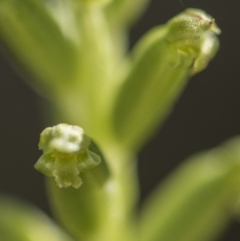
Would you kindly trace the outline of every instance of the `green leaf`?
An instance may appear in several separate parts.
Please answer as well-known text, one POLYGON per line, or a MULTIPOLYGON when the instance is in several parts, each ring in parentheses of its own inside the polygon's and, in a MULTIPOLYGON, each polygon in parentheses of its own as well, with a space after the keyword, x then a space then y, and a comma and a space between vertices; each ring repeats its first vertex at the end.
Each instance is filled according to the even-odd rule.
POLYGON ((219 32, 212 18, 200 10, 188 9, 171 20, 165 25, 157 27, 144 36, 142 40, 137 44, 129 61, 130 63, 125 75, 122 79, 116 99, 112 109, 114 122, 114 128, 118 137, 127 148, 132 149, 138 149, 155 129, 158 123, 163 121, 172 108, 173 104, 182 91, 187 82, 188 78, 195 73, 203 69, 216 52, 218 44, 215 34, 219 32), (211 42, 208 46, 207 50, 203 55, 203 50, 206 42, 211 42))
POLYGON ((71 241, 73 240, 58 227, 44 214, 39 210, 34 207, 30 206, 26 204, 13 199, 8 198, 4 197, 0 197, 0 236, 1 241, 63 241, 71 241))
POLYGON ((55 89, 68 86, 74 77, 76 66, 76 51, 78 50, 79 38, 78 33, 75 28, 76 25, 74 17, 74 13, 67 1, 53 1, 31 0, 0 0, 0 36, 1 40, 11 54, 20 64, 24 69, 35 81, 29 83, 35 87, 49 91, 55 89), (60 5, 64 5, 65 10, 62 12, 60 5), (52 10, 54 7, 54 13, 52 10))
POLYGON ((141 241, 205 241, 213 240, 222 232, 229 222, 232 215, 235 203, 239 198, 240 168, 240 138, 231 141, 216 149, 199 154, 189 159, 179 168, 161 185, 157 188, 144 204, 140 220, 141 224, 140 227, 141 231, 140 238, 141 241))

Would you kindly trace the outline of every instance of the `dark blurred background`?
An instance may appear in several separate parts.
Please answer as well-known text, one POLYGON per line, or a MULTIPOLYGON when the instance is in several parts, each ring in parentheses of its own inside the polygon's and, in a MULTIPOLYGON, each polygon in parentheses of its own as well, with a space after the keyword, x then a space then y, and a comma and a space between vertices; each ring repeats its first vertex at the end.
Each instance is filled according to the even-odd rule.
MULTIPOLYGON (((139 22, 135 25, 130 34, 131 46, 148 30, 154 26, 163 23, 186 8, 192 7, 203 9, 213 16, 222 30, 220 38, 221 46, 219 53, 207 69, 191 79, 183 94, 176 104, 173 112, 161 130, 157 131, 154 136, 141 152, 139 156, 139 171, 141 190, 141 200, 162 180, 178 165, 186 158, 195 153, 215 146, 227 139, 240 134, 240 83, 239 79, 240 71, 239 63, 240 45, 240 2, 236 0, 182 0, 182 4, 180 0, 152 0, 147 11, 139 22)), ((40 107, 39 101, 41 97, 37 96, 24 82, 22 78, 5 59, 2 54, 0 58, 0 193, 13 195, 32 203, 49 213, 45 194, 43 177, 32 168, 41 153, 37 149, 39 134, 45 126, 40 107)), ((219 241, 240 241, 240 222, 233 220, 231 225, 219 241)))

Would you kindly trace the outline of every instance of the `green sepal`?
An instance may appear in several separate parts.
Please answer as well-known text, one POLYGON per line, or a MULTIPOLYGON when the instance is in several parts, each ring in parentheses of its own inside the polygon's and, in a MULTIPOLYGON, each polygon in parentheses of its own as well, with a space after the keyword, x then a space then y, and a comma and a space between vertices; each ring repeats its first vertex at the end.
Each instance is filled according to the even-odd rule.
POLYGON ((71 186, 75 188, 79 188, 82 184, 82 180, 79 175, 80 173, 77 157, 75 155, 74 157, 60 158, 56 158, 55 161, 55 168, 53 172, 53 176, 59 188, 60 187, 69 187, 71 186))
POLYGON ((81 160, 78 165, 79 169, 83 172, 87 171, 99 165, 101 161, 101 160, 100 156, 92 152, 87 150, 87 151, 83 153, 78 155, 78 159, 80 159, 81 160))
POLYGON ((206 67, 207 63, 216 53, 218 43, 214 34, 218 33, 216 25, 212 18, 200 10, 189 9, 182 13, 171 20, 165 25, 153 29, 142 38, 134 49, 131 57, 129 60, 130 64, 124 76, 112 108, 113 116, 113 123, 116 134, 125 147, 131 149, 139 149, 142 145, 155 129, 159 122, 162 123, 171 110, 174 103, 186 84, 190 76, 206 67), (203 46, 207 41, 211 38, 211 46, 203 53, 203 46), (198 14, 204 16, 201 21, 195 16, 198 14))
POLYGON ((51 158, 51 154, 44 154, 46 155, 41 155, 41 156, 38 160, 36 164, 34 165, 35 169, 36 169, 43 174, 50 177, 53 176, 52 172, 53 174, 55 164, 52 157, 51 158))
POLYGON ((3 241, 51 241, 73 241, 68 235, 49 219, 46 215, 36 208, 29 205, 25 203, 12 199, 4 197, 0 197, 0 240, 3 241))
POLYGON ((217 148, 197 155, 189 159, 180 167, 163 183, 154 191, 144 204, 140 220, 140 241, 146 241, 206 241, 215 240, 227 226, 235 209, 235 203, 239 200, 240 194, 239 188, 240 182, 240 139, 236 138, 217 148))

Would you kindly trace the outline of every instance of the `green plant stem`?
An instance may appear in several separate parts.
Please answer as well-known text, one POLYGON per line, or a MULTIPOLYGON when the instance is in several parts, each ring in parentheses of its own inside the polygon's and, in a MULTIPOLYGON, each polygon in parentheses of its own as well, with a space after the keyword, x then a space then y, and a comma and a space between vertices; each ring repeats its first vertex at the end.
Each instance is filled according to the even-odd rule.
MULTIPOLYGON (((132 156, 123 152, 112 151, 114 150, 109 148, 105 152, 107 159, 112 161, 109 164, 112 174, 112 180, 110 180, 110 186, 109 195, 111 202, 111 206, 110 215, 115 214, 110 222, 114 221, 114 228, 113 226, 112 236, 111 240, 113 241, 120 240, 118 241, 127 240, 132 241, 136 240, 136 233, 135 227, 133 222, 135 213, 136 202, 138 197, 138 183, 136 175, 136 162, 132 156)), ((106 226, 106 234, 105 238, 109 230, 108 226, 106 226)))

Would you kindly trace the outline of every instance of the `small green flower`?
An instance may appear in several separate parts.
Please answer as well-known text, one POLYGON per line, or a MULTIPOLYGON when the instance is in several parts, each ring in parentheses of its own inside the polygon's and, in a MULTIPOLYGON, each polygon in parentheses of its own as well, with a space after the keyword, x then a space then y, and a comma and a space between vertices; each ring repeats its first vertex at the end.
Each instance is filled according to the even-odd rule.
POLYGON ((36 169, 45 175, 50 177, 54 177, 56 182, 59 187, 70 187, 79 188, 82 184, 82 180, 80 177, 80 172, 84 172, 95 167, 100 164, 101 160, 100 156, 92 152, 88 149, 91 142, 90 138, 85 135, 84 131, 81 127, 65 124, 60 124, 55 126, 46 128, 40 135, 39 149, 43 151, 43 155, 39 159, 35 165, 36 169))

